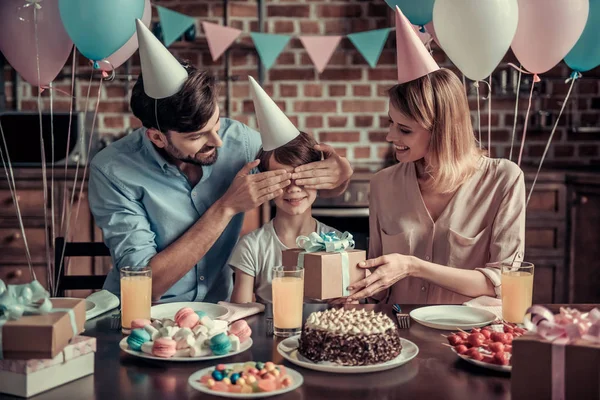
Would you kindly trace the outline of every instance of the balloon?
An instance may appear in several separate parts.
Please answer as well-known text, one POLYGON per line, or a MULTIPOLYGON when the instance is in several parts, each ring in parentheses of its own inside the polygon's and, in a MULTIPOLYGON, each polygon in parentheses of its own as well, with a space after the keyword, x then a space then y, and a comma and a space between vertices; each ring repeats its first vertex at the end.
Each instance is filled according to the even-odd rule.
POLYGON ((515 34, 519 18, 518 0, 437 0, 434 5, 433 16, 433 23, 435 27, 435 33, 442 49, 465 76, 472 80, 482 80, 491 74, 501 61, 510 46, 515 34))
MULTIPOLYGON (((583 32, 588 17, 589 7, 589 0, 519 0, 519 21, 516 34, 512 44, 512 49, 516 57, 526 70, 535 74, 539 74, 547 71, 559 63, 573 47, 583 32)), ((594 41, 598 42, 598 36, 594 41)))
POLYGON ((0 49, 11 66, 28 82, 36 86, 45 86, 54 80, 63 67, 72 49, 73 44, 62 25, 58 7, 58 0, 47 0, 40 3, 31 3, 21 0, 0 0, 0 49), (36 44, 35 23, 37 19, 37 35, 39 67, 39 80, 38 77, 38 63, 36 59, 36 44), (34 7, 36 15, 34 20, 34 7))
MULTIPOLYGON (((138 48, 137 33, 134 33, 126 43, 119 49, 117 51, 106 58, 106 62, 97 63, 100 70, 110 72, 113 68, 117 68, 127 61, 135 52, 138 48)), ((150 0, 145 0, 144 12, 141 20, 148 28, 151 23, 152 11, 150 0)))
POLYGON ((579 72, 583 72, 588 71, 600 65, 600 0, 590 0, 589 5, 589 13, 586 25, 582 34, 577 42, 565 58, 566 64, 572 69, 579 72))
POLYGON ((423 26, 432 20, 432 14, 435 0, 384 0, 394 11, 397 5, 413 25, 423 26))
POLYGON ((125 45, 135 32, 135 20, 143 17, 145 5, 145 0, 59 0, 60 17, 67 32, 80 52, 86 57, 94 61, 102 60, 112 54, 125 45))

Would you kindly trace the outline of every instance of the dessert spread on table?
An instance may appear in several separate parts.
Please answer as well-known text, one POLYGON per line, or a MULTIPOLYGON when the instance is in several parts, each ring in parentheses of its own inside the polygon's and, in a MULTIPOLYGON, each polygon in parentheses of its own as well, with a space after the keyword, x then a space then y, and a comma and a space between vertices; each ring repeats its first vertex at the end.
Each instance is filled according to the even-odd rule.
POLYGON ((227 366, 223 364, 219 364, 211 371, 199 379, 200 383, 205 385, 209 389, 219 392, 244 393, 250 393, 271 392, 289 387, 293 383, 293 379, 286 373, 286 368, 282 365, 276 365, 272 362, 255 362, 251 361, 241 364, 236 364, 227 366))
POLYGON ((328 361, 347 366, 369 365, 383 363, 397 357, 402 350, 399 331, 395 323, 387 316, 379 312, 341 308, 311 313, 303 328, 299 342, 299 353, 314 362, 328 361))
POLYGON ((188 307, 180 309, 175 315, 173 319, 156 319, 152 321, 142 319, 132 321, 133 330, 127 339, 127 343, 130 349, 163 358, 180 357, 201 357, 215 355, 217 356, 239 351, 241 344, 248 340, 251 334, 251 329, 244 320, 237 321, 230 326, 227 321, 213 320, 201 311, 195 311, 188 307))

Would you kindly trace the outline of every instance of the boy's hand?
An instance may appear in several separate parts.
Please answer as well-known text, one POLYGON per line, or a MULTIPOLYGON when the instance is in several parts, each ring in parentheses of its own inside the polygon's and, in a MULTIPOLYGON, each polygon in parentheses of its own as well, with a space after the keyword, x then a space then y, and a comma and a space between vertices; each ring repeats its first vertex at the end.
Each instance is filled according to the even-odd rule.
POLYGON ((353 171, 348 160, 344 157, 338 155, 331 146, 324 144, 317 144, 315 149, 323 152, 325 159, 321 161, 311 163, 296 167, 291 177, 297 185, 302 186, 308 189, 333 189, 339 187, 349 180, 352 175, 353 171))
POLYGON ((237 174, 227 191, 220 200, 222 206, 231 211, 235 214, 253 209, 283 193, 283 189, 291 184, 290 177, 291 174, 285 170, 280 170, 270 171, 252 175, 248 175, 252 169, 258 166, 259 159, 245 165, 237 174))

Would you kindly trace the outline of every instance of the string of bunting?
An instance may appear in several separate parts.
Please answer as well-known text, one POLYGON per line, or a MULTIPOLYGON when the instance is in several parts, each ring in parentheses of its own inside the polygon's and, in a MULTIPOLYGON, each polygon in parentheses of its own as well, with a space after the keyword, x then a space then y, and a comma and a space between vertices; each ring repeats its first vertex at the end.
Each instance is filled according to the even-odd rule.
MULTIPOLYGON (((348 38, 372 68, 376 66, 389 34, 395 28, 385 28, 344 35, 290 35, 250 32, 250 36, 255 46, 262 63, 266 69, 270 69, 289 42, 292 37, 298 37, 319 73, 323 72, 336 49, 343 37, 348 38)), ((234 43, 243 32, 242 30, 209 22, 201 22, 213 61, 217 61, 234 43)), ((195 24, 194 18, 156 5, 159 14, 163 36, 163 42, 167 47, 177 40, 185 31, 195 24)), ((425 34, 414 25, 415 30, 425 43, 429 39, 429 34, 425 34)))

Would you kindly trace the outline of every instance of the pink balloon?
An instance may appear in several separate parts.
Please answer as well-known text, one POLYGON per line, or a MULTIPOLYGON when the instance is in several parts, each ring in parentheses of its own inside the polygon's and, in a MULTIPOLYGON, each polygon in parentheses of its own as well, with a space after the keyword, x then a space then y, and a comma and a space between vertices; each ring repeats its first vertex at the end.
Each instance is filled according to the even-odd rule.
MULTIPOLYGON (((98 62, 99 69, 103 71, 110 72, 113 68, 117 68, 127 61, 135 52, 138 48, 137 33, 134 33, 132 37, 120 48, 114 53, 105 59, 107 62, 98 62)), ((145 0, 144 12, 141 21, 148 27, 150 26, 152 14, 152 10, 150 0, 145 0)))
POLYGON ((515 55, 524 68, 530 72, 538 74, 546 72, 560 62, 574 46, 584 30, 587 21, 589 10, 589 0, 518 0, 519 18, 516 33, 511 46, 515 55))
POLYGON ((19 0, 0 0, 0 50, 13 68, 28 82, 36 86, 45 86, 54 80, 64 66, 73 46, 72 42, 64 28, 59 13, 58 0, 31 1, 19 0), (36 56, 36 44, 35 23, 37 19, 37 38, 39 53, 39 80, 36 56), (37 18, 33 18, 36 5, 40 8, 35 10, 37 18))

